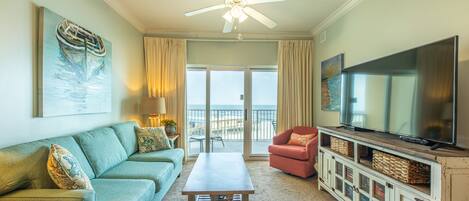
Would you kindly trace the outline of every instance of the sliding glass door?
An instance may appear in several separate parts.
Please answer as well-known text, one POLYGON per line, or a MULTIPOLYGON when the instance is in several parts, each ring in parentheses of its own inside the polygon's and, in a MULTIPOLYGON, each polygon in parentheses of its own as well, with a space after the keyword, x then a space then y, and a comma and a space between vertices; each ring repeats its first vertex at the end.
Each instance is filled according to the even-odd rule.
POLYGON ((189 155, 196 155, 201 152, 236 152, 243 153, 246 157, 255 156, 267 156, 267 148, 275 134, 276 122, 277 78, 277 73, 275 69, 262 70, 258 70, 246 68, 199 68, 187 70, 187 88, 186 134, 187 138, 186 140, 189 150, 189 155))
POLYGON ((252 105, 251 142, 251 154, 256 155, 261 155, 268 154, 268 146, 272 143, 272 139, 276 132, 277 100, 277 71, 267 71, 252 71, 252 105))
POLYGON ((244 81, 244 71, 222 71, 210 70, 210 132, 208 133, 210 138, 210 145, 206 146, 211 148, 211 152, 243 152, 244 142, 245 110, 244 112, 245 104, 244 96, 245 92, 244 81))

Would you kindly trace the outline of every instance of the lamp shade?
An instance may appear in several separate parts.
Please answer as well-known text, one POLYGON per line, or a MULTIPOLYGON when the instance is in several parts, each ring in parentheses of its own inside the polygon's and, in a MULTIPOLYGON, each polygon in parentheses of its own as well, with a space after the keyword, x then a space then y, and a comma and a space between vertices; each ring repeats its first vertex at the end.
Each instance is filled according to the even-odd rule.
POLYGON ((142 114, 149 115, 157 115, 166 114, 165 100, 164 97, 157 97, 151 98, 145 97, 142 99, 141 106, 141 110, 142 114))

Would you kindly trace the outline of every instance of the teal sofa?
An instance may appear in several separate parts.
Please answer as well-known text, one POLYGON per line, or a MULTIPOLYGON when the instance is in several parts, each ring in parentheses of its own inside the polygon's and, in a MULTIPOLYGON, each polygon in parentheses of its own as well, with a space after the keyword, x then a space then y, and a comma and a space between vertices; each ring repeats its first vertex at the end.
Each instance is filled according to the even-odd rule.
POLYGON ((147 153, 139 153, 135 131, 136 122, 126 122, 81 133, 75 135, 41 140, 0 149, 0 201, 46 201, 50 200, 57 201, 159 201, 163 198, 182 171, 184 153, 183 149, 172 149, 147 153), (82 168, 91 180, 94 190, 60 190, 49 177, 46 166, 50 144, 58 144, 68 149, 78 160, 82 168))

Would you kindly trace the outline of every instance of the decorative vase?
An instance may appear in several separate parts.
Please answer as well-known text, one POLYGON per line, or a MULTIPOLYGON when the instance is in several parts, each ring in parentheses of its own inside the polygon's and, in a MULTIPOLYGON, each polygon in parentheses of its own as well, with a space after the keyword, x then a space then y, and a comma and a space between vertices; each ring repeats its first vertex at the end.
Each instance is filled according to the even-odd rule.
POLYGON ((176 133, 176 126, 171 125, 167 125, 166 127, 165 125, 165 131, 167 135, 175 135, 176 133))

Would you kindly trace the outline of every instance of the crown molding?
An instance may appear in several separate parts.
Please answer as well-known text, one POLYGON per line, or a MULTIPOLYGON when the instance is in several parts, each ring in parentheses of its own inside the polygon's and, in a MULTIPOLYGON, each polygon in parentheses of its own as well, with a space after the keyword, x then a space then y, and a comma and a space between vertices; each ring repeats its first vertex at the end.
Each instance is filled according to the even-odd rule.
MULTIPOLYGON (((148 29, 144 36, 150 36, 165 37, 177 38, 196 39, 221 39, 234 40, 238 40, 238 33, 232 33, 210 32, 194 32, 178 31, 168 30, 148 29)), ((283 40, 294 39, 298 40, 301 39, 310 40, 314 37, 308 32, 286 32, 284 33, 242 33, 242 40, 283 40)))
POLYGON ((129 12, 123 7, 121 3, 120 3, 116 0, 102 0, 107 4, 116 12, 127 21, 135 28, 142 33, 145 33, 145 28, 144 24, 139 21, 134 15, 129 12))
POLYGON ((349 0, 349 1, 345 3, 340 7, 323 20, 323 21, 316 26, 315 26, 311 32, 312 35, 315 36, 326 29, 327 28, 342 17, 348 13, 354 8, 362 2, 365 0, 349 0))

